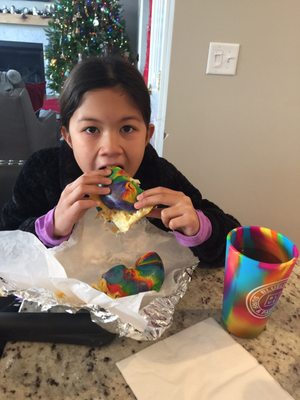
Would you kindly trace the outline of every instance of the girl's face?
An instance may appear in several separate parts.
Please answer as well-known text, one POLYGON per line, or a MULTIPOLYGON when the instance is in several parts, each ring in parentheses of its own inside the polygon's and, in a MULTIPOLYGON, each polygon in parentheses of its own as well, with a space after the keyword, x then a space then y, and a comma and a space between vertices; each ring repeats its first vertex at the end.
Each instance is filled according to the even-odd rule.
POLYGON ((143 119, 142 115, 128 95, 119 88, 105 88, 92 90, 85 93, 81 104, 76 110, 70 119, 69 130, 62 126, 62 135, 66 141, 73 150, 74 156, 79 166, 83 172, 99 169, 108 166, 116 165, 121 167, 133 177, 136 173, 143 159, 145 148, 153 134, 154 128, 152 124, 147 128, 143 119))

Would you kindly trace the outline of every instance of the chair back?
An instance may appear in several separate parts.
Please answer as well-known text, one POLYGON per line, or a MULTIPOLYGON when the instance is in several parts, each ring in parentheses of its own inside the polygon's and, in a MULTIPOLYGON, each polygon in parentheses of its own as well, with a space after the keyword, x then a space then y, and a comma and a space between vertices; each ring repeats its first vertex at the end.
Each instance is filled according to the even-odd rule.
POLYGON ((15 182, 23 165, 23 162, 9 161, 0 160, 0 211, 3 206, 7 201, 11 199, 15 182))
POLYGON ((57 125, 55 112, 41 123, 34 112, 29 95, 26 88, 19 88, 9 92, 0 92, 0 160, 25 160, 34 152, 43 148, 56 146, 58 144, 57 137, 57 125))
POLYGON ((0 208, 5 202, 11 198, 13 189, 15 182, 24 162, 34 152, 41 149, 58 145, 58 125, 55 112, 51 112, 43 119, 39 120, 34 112, 30 98, 26 88, 17 88, 11 91, 0 91, 0 208))
POLYGON ((22 89, 15 89, 14 91, 6 92, 0 92, 0 160, 12 160, 10 159, 18 160, 27 158, 30 153, 30 144, 29 144, 25 129, 26 125, 25 123, 24 114, 21 103, 21 98, 20 93, 22 89))

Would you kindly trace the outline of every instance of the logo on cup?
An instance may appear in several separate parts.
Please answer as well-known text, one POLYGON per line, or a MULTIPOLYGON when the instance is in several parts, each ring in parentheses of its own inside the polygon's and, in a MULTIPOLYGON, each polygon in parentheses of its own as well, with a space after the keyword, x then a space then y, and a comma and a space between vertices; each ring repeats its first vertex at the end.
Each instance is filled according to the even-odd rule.
POLYGON ((248 294, 246 298, 246 305, 247 309, 251 315, 257 318, 262 319, 266 318, 270 315, 280 296, 287 280, 285 279, 280 281, 269 284, 263 285, 254 289, 250 292, 248 294))

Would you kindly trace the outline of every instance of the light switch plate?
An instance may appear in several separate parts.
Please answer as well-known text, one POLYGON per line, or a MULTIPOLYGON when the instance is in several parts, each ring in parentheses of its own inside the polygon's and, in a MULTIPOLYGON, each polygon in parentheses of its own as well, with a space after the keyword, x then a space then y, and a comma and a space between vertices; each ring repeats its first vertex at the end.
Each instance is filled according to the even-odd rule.
POLYGON ((208 58, 207 65, 206 74, 229 75, 235 75, 236 73, 237 63, 240 45, 235 43, 229 43, 211 42, 209 46, 208 58))

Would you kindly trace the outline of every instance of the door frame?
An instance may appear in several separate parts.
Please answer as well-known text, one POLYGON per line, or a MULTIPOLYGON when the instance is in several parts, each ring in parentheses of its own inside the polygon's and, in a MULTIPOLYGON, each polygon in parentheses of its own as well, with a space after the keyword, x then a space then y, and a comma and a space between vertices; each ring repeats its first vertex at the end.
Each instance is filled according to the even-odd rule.
MULTIPOLYGON (((160 156, 163 156, 163 143, 165 135, 165 124, 167 103, 168 91, 169 75, 171 56, 172 39, 175 7, 175 0, 152 0, 152 14, 151 29, 150 44, 149 67, 149 77, 155 73, 155 88, 152 84, 151 90, 156 91, 157 101, 157 116, 156 120, 151 120, 155 126, 155 133, 151 142, 160 156), (162 45, 159 50, 155 45, 155 37, 157 30, 162 34, 162 45), (160 18, 159 11, 161 7, 163 1, 165 9, 163 18, 160 18)), ((143 43, 145 43, 145 35, 147 31, 148 16, 150 11, 146 9, 147 4, 149 8, 149 0, 140 0, 140 8, 138 44, 139 52, 143 43)), ((140 68, 144 67, 140 63, 140 68)))

